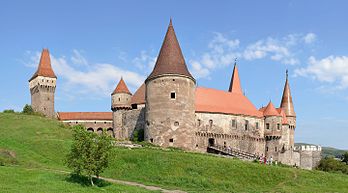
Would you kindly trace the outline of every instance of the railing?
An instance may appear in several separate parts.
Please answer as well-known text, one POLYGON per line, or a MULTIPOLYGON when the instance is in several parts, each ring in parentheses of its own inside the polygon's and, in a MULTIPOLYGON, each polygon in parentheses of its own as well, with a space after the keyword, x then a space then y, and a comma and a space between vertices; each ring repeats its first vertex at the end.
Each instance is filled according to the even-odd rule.
POLYGON ((250 159, 256 159, 257 157, 257 155, 244 151, 234 148, 227 147, 218 145, 209 145, 208 148, 218 151, 224 154, 239 158, 250 159))

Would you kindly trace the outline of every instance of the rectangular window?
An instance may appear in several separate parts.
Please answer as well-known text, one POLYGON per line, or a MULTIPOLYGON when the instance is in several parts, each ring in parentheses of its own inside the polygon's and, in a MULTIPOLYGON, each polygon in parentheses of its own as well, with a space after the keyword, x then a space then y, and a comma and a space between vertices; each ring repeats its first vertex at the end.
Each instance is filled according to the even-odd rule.
POLYGON ((170 94, 171 98, 171 99, 175 99, 176 97, 176 93, 175 92, 171 92, 171 96, 170 94))
POLYGON ((168 140, 170 141, 169 142, 173 143, 174 141, 172 138, 168 140))
POLYGON ((249 121, 247 120, 245 120, 245 130, 248 130, 249 121))
POLYGON ((236 128, 236 120, 234 118, 232 121, 232 128, 236 128))
POLYGON ((275 147, 275 152, 277 152, 277 147, 275 147))
POLYGON ((268 123, 266 123, 266 129, 270 129, 270 124, 268 123))
POLYGON ((266 151, 268 152, 268 147, 266 147, 266 151))
POLYGON ((259 124, 260 123, 256 122, 256 129, 259 129, 259 124))
POLYGON ((280 124, 278 122, 277 127, 277 129, 280 130, 280 124))

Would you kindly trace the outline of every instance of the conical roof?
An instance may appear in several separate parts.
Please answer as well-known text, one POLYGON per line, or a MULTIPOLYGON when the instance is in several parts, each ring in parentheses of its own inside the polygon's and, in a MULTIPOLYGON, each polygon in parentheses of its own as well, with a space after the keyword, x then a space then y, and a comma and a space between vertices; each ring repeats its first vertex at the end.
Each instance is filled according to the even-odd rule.
POLYGON ((171 19, 164 39, 164 40, 157 59, 156 63, 152 72, 148 77, 147 80, 148 80, 157 76, 165 74, 170 74, 183 75, 188 77, 194 80, 187 67, 184 58, 178 41, 172 24, 172 20, 171 19))
POLYGON ((276 109, 271 101, 270 101, 266 107, 263 112, 264 116, 280 116, 280 115, 276 109))
POLYGON ((111 95, 113 95, 117 93, 126 93, 131 95, 131 93, 128 88, 122 77, 121 78, 118 84, 115 89, 111 95))
POLYGON ((39 65, 37 70, 29 81, 30 81, 37 77, 37 76, 41 76, 53 78, 57 78, 51 66, 51 62, 50 58, 49 51, 48 49, 43 49, 42 51, 40 60, 39 65))
POLYGON ((137 90, 134 94, 131 99, 131 104, 145 104, 145 83, 143 83, 137 90))
POLYGON ((291 116, 295 117, 296 115, 294 109, 292 98, 290 90, 289 82, 288 81, 288 71, 286 71, 286 80, 284 88, 281 102, 280 107, 283 108, 284 112, 285 112, 286 116, 291 116))
POLYGON ((229 91, 230 92, 238 94, 243 94, 240 81, 238 70, 236 63, 235 63, 232 76, 230 84, 229 91))

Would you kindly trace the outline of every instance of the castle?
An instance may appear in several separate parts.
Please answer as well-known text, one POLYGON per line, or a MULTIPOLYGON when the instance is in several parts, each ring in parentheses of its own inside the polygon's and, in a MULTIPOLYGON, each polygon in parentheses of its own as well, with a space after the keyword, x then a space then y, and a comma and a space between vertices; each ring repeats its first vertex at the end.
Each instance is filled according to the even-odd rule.
POLYGON ((134 137, 134 133, 143 131, 145 141, 164 147, 176 147, 190 151, 202 152, 215 151, 222 153, 251 157, 258 155, 264 155, 285 164, 298 166, 309 169, 314 168, 320 159, 321 147, 294 147, 294 136, 296 125, 296 115, 292 99, 287 72, 280 105, 277 109, 270 101, 266 107, 257 109, 243 93, 239 76, 237 64, 234 65, 229 89, 225 91, 211 88, 197 87, 195 78, 191 74, 187 67, 171 21, 170 22, 155 65, 151 73, 137 91, 133 95, 129 90, 125 82, 122 78, 111 95, 111 112, 61 112, 55 113, 54 106, 54 96, 57 78, 51 66, 49 53, 48 49, 43 49, 38 69, 29 81, 31 96, 31 103, 34 110, 42 113, 48 117, 56 118, 69 125, 83 124, 88 131, 100 133, 105 129, 107 133, 120 140, 127 140, 134 137))

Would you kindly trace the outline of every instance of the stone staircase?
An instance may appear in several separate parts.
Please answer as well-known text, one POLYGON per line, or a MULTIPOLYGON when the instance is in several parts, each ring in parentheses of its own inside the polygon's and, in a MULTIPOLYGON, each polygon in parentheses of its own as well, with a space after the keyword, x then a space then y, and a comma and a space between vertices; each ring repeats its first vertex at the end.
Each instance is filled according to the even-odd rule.
POLYGON ((208 146, 208 152, 220 154, 230 156, 235 157, 240 159, 251 160, 257 159, 257 156, 258 155, 243 151, 233 148, 229 148, 222 146, 215 145, 212 145, 208 146))

